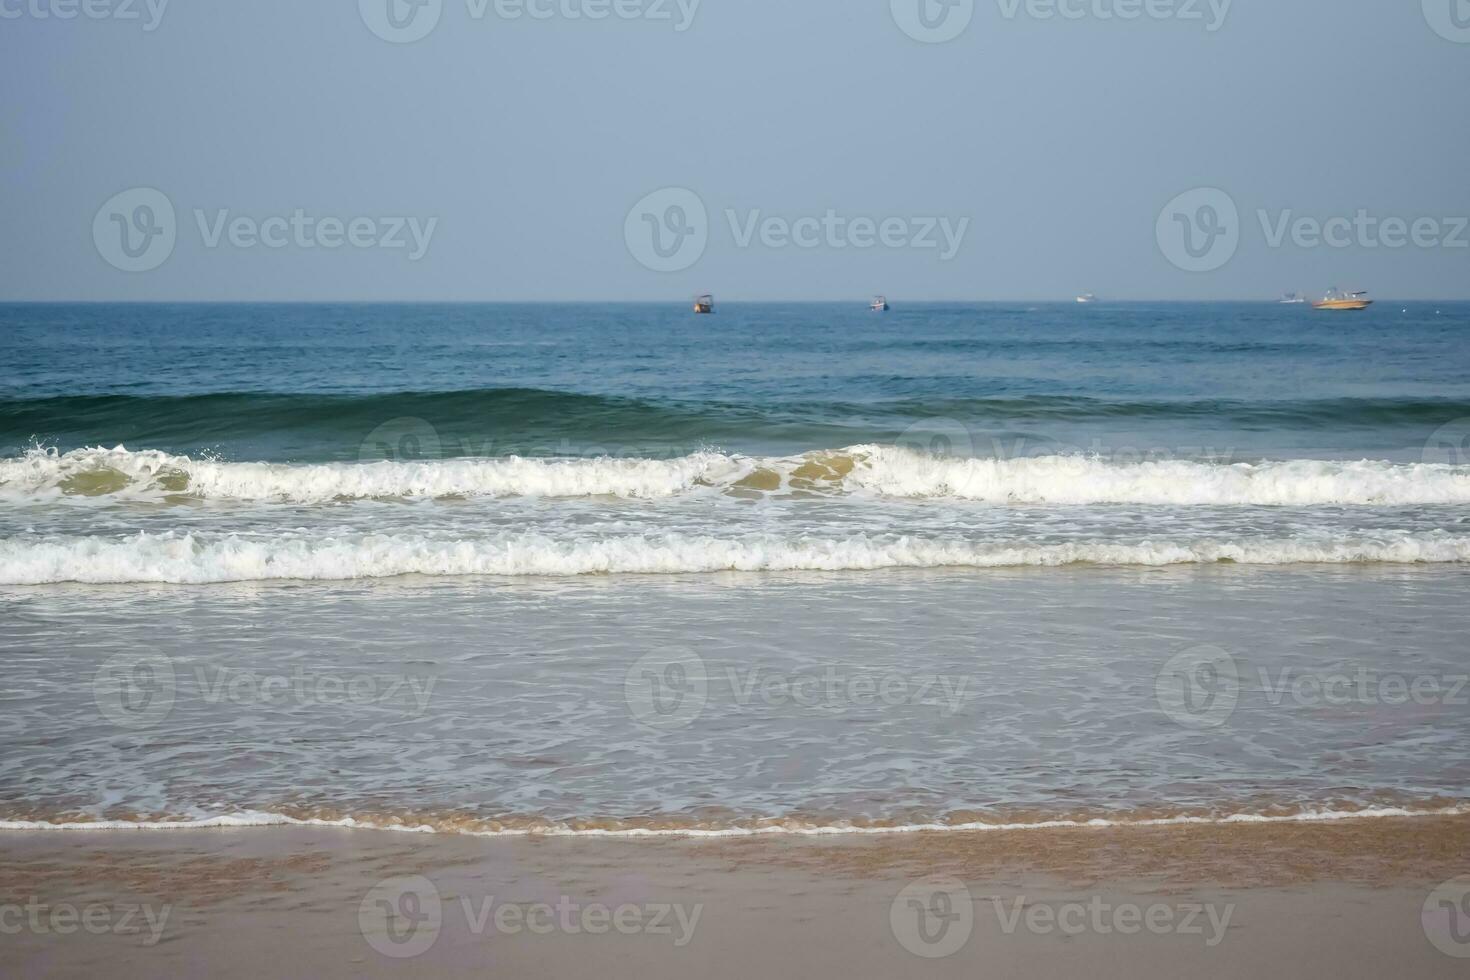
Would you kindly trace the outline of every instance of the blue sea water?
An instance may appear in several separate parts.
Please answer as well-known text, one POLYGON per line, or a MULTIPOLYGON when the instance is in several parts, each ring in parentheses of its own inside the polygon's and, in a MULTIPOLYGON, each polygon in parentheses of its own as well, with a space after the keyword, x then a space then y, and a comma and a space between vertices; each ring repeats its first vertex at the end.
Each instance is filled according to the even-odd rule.
POLYGON ((1470 777, 1465 592, 1470 525, 1470 304, 1381 304, 1353 315, 1271 304, 914 305, 875 315, 862 304, 729 304, 702 318, 680 305, 0 305, 0 647, 4 652, 0 821, 374 819, 455 828, 751 829, 1045 818, 1097 813, 1307 813, 1327 807, 1459 805, 1470 777))
POLYGON ((420 416, 450 436, 449 452, 494 455, 641 446, 662 452, 710 447, 745 453, 784 454, 894 441, 912 425, 939 418, 961 421, 981 444, 1117 448, 1211 447, 1262 457, 1357 457, 1413 459, 1438 427, 1470 415, 1470 304, 1381 303, 1363 314, 1332 314, 1280 304, 915 305, 876 315, 859 304, 723 304, 714 317, 694 319, 682 305, 0 305, 0 450, 11 456, 36 440, 65 449, 101 445, 219 454, 224 459, 298 462, 356 458, 362 439, 385 419, 420 416))

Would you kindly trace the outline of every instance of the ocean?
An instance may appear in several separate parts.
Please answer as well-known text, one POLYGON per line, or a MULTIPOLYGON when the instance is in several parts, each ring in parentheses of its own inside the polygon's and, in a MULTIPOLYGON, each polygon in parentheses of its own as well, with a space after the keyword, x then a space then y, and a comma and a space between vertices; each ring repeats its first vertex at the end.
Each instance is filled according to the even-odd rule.
POLYGON ((0 305, 0 703, 0 828, 322 823, 464 833, 675 834, 824 833, 1158 821, 1293 820, 1458 810, 1470 804, 1470 377, 1470 303, 1381 303, 1358 315, 1276 304, 901 304, 881 315, 856 304, 726 304, 702 318, 680 305, 0 305))

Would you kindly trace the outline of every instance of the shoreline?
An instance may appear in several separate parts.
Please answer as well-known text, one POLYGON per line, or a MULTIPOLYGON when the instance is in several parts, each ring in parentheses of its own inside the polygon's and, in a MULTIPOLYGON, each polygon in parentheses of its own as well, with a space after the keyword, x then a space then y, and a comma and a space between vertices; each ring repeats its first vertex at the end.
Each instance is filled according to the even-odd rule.
POLYGON ((1065 970, 1118 978, 1163 970, 1212 976, 1297 974, 1308 967, 1344 976, 1462 976, 1460 933, 1434 918, 1443 884, 1470 872, 1470 817, 1434 817, 1315 823, 1074 829, 1050 832, 926 833, 888 837, 695 839, 480 838, 286 826, 264 834, 238 829, 188 830, 165 834, 0 832, 0 926, 23 922, 5 938, 12 964, 59 974, 106 970, 120 976, 207 970, 227 974, 386 975, 412 969, 451 975, 567 976, 599 962, 620 976, 683 978, 692 970, 718 978, 800 970, 820 977, 849 975, 1030 976, 1065 970), (60 911, 72 913, 70 933, 53 927, 60 911), (98 928, 77 927, 90 914, 98 928))
POLYGON ((299 816, 276 811, 244 811, 198 819, 128 820, 124 819, 52 820, 0 819, 0 833, 96 833, 119 832, 159 833, 183 831, 307 828, 402 834, 438 835, 484 839, 586 838, 599 839, 709 839, 882 837, 930 834, 1017 833, 1065 830, 1120 830, 1179 827, 1227 827, 1243 825, 1314 824, 1358 821, 1443 819, 1470 816, 1470 802, 1425 803, 1421 805, 1370 805, 1339 809, 1332 805, 1279 813, 1241 811, 1225 814, 1182 813, 1165 816, 1061 817, 1032 820, 964 820, 897 823, 888 821, 821 823, 794 817, 760 818, 720 827, 678 826, 679 817, 650 821, 671 826, 631 826, 633 820, 549 821, 526 820, 522 826, 506 826, 520 821, 510 819, 440 818, 440 826, 388 816, 372 818, 299 816), (601 822, 618 826, 593 826, 601 822))
POLYGON ((896 833, 764 834, 710 837, 685 834, 512 834, 495 836, 319 823, 197 827, 162 830, 92 828, 61 831, 0 829, 0 869, 11 868, 37 854, 48 854, 64 868, 67 856, 83 848, 124 857, 138 855, 207 854, 237 849, 258 853, 310 852, 336 856, 366 853, 414 853, 428 856, 556 853, 579 859, 679 854, 698 859, 740 860, 743 865, 777 864, 866 877, 896 869, 917 874, 958 871, 980 878, 1015 871, 1040 872, 1066 882, 1109 881, 1140 887, 1169 883, 1200 886, 1280 885, 1306 881, 1373 885, 1423 883, 1447 871, 1470 874, 1470 812, 1352 819, 1169 823, 1031 828, 916 830, 896 833), (1351 864, 1335 861, 1352 855, 1351 864))

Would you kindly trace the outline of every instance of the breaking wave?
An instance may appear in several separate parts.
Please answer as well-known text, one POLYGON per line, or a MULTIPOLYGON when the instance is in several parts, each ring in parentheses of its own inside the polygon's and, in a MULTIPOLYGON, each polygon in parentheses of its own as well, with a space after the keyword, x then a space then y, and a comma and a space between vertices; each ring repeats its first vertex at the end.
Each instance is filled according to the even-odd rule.
POLYGON ((670 532, 563 538, 529 532, 470 537, 410 533, 337 535, 295 530, 267 536, 142 532, 124 537, 27 535, 0 540, 0 585, 32 585, 63 582, 197 584, 273 580, 357 580, 413 575, 566 577, 583 575, 962 568, 1045 567, 1087 564, 1114 566, 1160 566, 1215 563, 1262 565, 1377 563, 1458 563, 1470 561, 1470 537, 1439 532, 1386 532, 1227 540, 1030 542, 1025 540, 930 539, 894 534, 721 536, 670 532))
POLYGON ((1404 506, 1470 503, 1470 465, 1304 460, 1229 463, 1190 461, 1119 461, 1087 456, 1048 456, 1014 459, 957 458, 930 455, 895 447, 869 445, 781 458, 760 458, 706 451, 671 459, 547 459, 515 457, 307 464, 236 462, 126 449, 34 450, 0 461, 0 493, 11 495, 162 497, 176 495, 222 500, 312 503, 346 499, 484 497, 579 497, 666 498, 701 490, 867 494, 899 498, 946 498, 1000 505, 1319 506, 1404 506))
POLYGON ((0 460, 0 490, 29 494, 158 496, 184 495, 209 499, 314 503, 348 499, 541 496, 546 497, 616 496, 630 498, 667 497, 704 485, 735 483, 749 467, 738 458, 710 452, 666 460, 634 459, 548 460, 517 457, 409 462, 287 464, 199 459, 156 451, 132 452, 120 447, 76 450, 63 454, 37 448, 18 458, 0 460))

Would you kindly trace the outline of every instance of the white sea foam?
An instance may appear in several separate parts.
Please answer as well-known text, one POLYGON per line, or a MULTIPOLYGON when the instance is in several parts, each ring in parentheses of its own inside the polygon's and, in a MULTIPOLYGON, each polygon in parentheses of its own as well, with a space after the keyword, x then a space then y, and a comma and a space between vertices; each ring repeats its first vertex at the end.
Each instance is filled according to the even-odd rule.
POLYGON ((347 498, 439 498, 457 496, 506 497, 510 496, 659 498, 679 494, 703 485, 727 485, 743 477, 751 465, 740 458, 708 451, 669 460, 635 459, 542 460, 516 457, 405 462, 298 464, 217 461, 150 451, 131 452, 120 446, 113 449, 82 449, 63 454, 35 449, 18 458, 0 460, 0 487, 13 493, 90 492, 83 481, 115 476, 125 484, 112 492, 135 496, 152 496, 172 492, 213 499, 258 501, 271 500, 312 503, 347 498))
POLYGON ((706 488, 757 487, 840 493, 862 492, 900 498, 952 498, 997 505, 1015 504, 1056 505, 1127 504, 1182 506, 1401 506, 1470 503, 1470 466, 1309 460, 1221 463, 1185 461, 1125 462, 1082 456, 1054 456, 1003 460, 938 457, 893 447, 863 446, 796 457, 760 459, 708 451, 673 459, 455 459, 413 462, 294 464, 223 461, 128 449, 32 450, 20 457, 0 460, 0 491, 10 495, 89 494, 154 497, 173 492, 220 500, 315 502, 357 498, 528 497, 583 497, 666 498, 706 488))
POLYGON ((1470 503, 1470 466, 1302 460, 1226 464, 1185 461, 1117 462, 1086 456, 1054 456, 1005 460, 936 457, 890 447, 865 446, 847 450, 860 461, 845 482, 886 495, 905 497, 949 497, 993 503, 1076 505, 1121 503, 1170 506, 1247 505, 1292 506, 1345 505, 1410 505, 1470 503))
POLYGON ((1052 819, 1027 822, 932 822, 890 825, 821 824, 789 819, 717 826, 587 828, 552 822, 537 825, 479 828, 459 820, 443 825, 344 817, 335 819, 300 818, 274 812, 247 810, 225 815, 174 820, 137 821, 100 819, 93 821, 0 820, 0 831, 86 831, 119 830, 153 831, 231 828, 318 827, 483 837, 543 837, 638 838, 658 837, 713 838, 768 836, 882 836, 914 833, 1028 831, 1210 825, 1317 823, 1357 820, 1462 816, 1470 813, 1470 806, 1456 805, 1430 808, 1376 806, 1350 810, 1310 809, 1284 814, 1241 812, 1220 816, 1181 815, 1141 818, 1052 819))
POLYGON ((735 537, 672 533, 559 538, 537 533, 507 533, 477 537, 439 537, 414 533, 338 535, 295 530, 266 537, 141 532, 127 537, 24 536, 0 540, 0 585, 29 585, 61 582, 190 584, 266 580, 352 580, 414 575, 573 576, 599 574, 659 574, 720 572, 873 570, 903 568, 1058 566, 1086 563, 1117 566, 1157 566, 1227 562, 1256 565, 1374 563, 1453 563, 1470 561, 1470 536, 1392 531, 1363 535, 1128 542, 1088 541, 1049 544, 862 534, 837 537, 758 535, 735 537))

